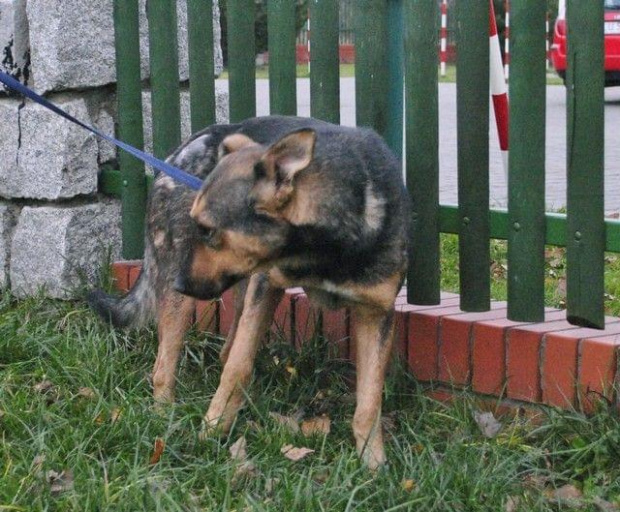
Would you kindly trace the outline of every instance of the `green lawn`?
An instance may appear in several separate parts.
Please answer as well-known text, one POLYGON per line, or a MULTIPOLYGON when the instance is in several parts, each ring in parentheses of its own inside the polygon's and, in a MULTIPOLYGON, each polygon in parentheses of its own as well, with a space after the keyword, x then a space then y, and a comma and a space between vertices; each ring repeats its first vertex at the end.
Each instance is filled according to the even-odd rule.
POLYGON ((617 511, 620 503, 620 421, 602 405, 600 413, 588 420, 578 414, 542 410, 535 421, 528 416, 502 418, 500 435, 487 439, 475 422, 476 401, 466 394, 449 406, 426 397, 425 387, 403 373, 395 363, 386 385, 384 410, 389 466, 374 475, 359 465, 349 427, 354 405, 348 385, 352 369, 347 362, 329 359, 323 341, 312 339, 299 354, 277 340, 260 352, 254 384, 248 393, 249 403, 238 419, 230 438, 199 441, 197 434, 207 402, 215 389, 220 369, 217 354, 220 341, 195 332, 190 335, 181 363, 176 406, 160 411, 153 410, 148 377, 156 346, 156 333, 150 329, 119 332, 102 325, 82 303, 34 299, 20 301, 0 294, 0 510, 168 511, 297 510, 362 511, 405 510, 438 511, 532 511, 585 510, 617 511), (299 419, 325 415, 331 419, 331 433, 307 438, 271 418, 272 411, 299 419), (285 444, 316 450, 301 461, 291 462, 280 453, 285 444), (247 443, 247 460, 234 461, 228 448, 243 435, 247 443), (150 464, 158 438, 166 444, 161 456, 150 464))
MULTIPOLYGON (((439 82, 443 82, 452 83, 456 81, 456 65, 448 65, 446 71, 445 77, 439 76, 439 82)), ((340 64, 340 77, 355 77, 355 64, 340 64)), ((268 65, 256 67, 256 79, 269 79, 269 69, 268 65)), ((562 85, 563 81, 550 69, 547 75, 547 85, 562 85)), ((306 65, 297 65, 297 78, 308 78, 310 75, 310 68, 306 65)), ((228 79, 228 71, 226 68, 219 77, 223 79, 228 79)))
MULTIPOLYGON (((545 251, 545 305, 551 307, 566 308, 566 248, 548 246, 545 251)), ((441 289, 446 291, 459 292, 459 277, 458 236, 450 234, 441 234, 441 289)), ((490 245, 491 269, 491 298, 498 300, 507 300, 507 242, 502 240, 491 240, 490 245)), ((614 316, 620 316, 620 256, 609 252, 605 258, 605 306, 606 314, 614 316)))

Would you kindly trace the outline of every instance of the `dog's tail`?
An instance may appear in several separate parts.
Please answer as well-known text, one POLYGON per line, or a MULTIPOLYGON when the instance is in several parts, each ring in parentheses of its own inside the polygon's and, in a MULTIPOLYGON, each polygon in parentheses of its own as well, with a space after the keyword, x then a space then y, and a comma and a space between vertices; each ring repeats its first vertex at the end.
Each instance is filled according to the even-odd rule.
POLYGON ((90 292, 87 297, 88 305, 104 320, 109 322, 116 328, 131 327, 139 327, 144 325, 155 317, 156 311, 156 300, 146 272, 143 267, 136 282, 130 291, 124 297, 118 297, 97 289, 90 292))

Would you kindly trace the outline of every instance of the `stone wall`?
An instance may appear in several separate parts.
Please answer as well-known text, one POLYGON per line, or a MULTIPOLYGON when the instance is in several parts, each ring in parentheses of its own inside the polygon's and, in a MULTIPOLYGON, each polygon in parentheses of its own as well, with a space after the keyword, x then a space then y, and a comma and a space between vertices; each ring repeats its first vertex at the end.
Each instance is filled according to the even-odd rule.
MULTIPOLYGON (((98 194, 98 174, 103 166, 117 166, 117 149, 38 105, 14 95, 0 86, 0 289, 9 287, 16 296, 25 296, 43 292, 50 297, 69 298, 73 296, 82 276, 92 278, 109 252, 116 258, 120 256, 120 206, 118 201, 98 194)), ((113 17, 113 0, 0 0, 0 68, 46 97, 79 119, 112 135, 115 131, 116 109, 114 86, 116 80, 113 17)), ((183 137, 189 136, 189 117, 187 25, 187 0, 177 0, 179 28, 178 33, 183 137)), ((148 85, 148 26, 145 11, 146 0, 141 0, 140 42, 142 57, 142 75, 148 85)), ((143 100, 146 151, 151 150, 150 92, 145 84, 143 100)), ((216 72, 222 71, 218 4, 214 1, 216 72)), ((218 92, 218 122, 227 119, 227 96, 218 92)))

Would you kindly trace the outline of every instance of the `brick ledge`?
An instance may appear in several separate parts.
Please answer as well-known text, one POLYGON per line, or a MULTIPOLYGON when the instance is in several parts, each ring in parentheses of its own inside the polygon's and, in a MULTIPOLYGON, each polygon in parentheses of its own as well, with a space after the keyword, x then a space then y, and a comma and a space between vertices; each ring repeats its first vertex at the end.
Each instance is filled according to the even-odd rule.
MULTIPOLYGON (((490 311, 481 313, 466 313, 459 310, 459 295, 442 292, 441 303, 435 306, 419 306, 406 304, 406 292, 403 288, 396 301, 397 338, 394 349, 407 363, 408 368, 418 380, 447 385, 452 389, 466 388, 482 395, 526 403, 534 403, 592 412, 601 399, 618 406, 617 390, 620 379, 618 368, 620 345, 620 318, 608 317, 605 330, 579 328, 568 323, 564 310, 547 309, 545 323, 524 323, 507 320, 506 302, 494 302, 490 311)), ((302 288, 288 290, 276 312, 273 329, 298 346, 306 339, 320 333, 334 343, 334 355, 345 358, 355 358, 355 347, 351 340, 351 327, 347 310, 329 311, 312 307, 302 288)), ((197 304, 197 321, 203 329, 225 336, 232 320, 233 304, 231 292, 226 292, 221 300, 213 303, 201 301, 197 304)), ((140 261, 124 261, 113 264, 112 271, 119 291, 126 292, 139 276, 140 261)))

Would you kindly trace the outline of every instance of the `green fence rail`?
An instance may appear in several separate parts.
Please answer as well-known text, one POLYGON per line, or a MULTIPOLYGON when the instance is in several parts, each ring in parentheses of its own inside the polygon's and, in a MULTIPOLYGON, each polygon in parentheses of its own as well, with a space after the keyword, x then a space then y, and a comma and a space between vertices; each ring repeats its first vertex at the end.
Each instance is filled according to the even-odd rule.
MULTIPOLYGON (((439 232, 459 234, 461 306, 464 311, 483 311, 490 307, 489 239, 508 239, 508 318, 534 322, 544 319, 544 245, 567 246, 567 304, 569 321, 577 325, 604 327, 604 251, 620 252, 620 222, 603 219, 603 2, 568 0, 569 66, 567 76, 567 168, 568 190, 566 215, 545 212, 545 1, 525 0, 512 3, 509 194, 507 210, 489 210, 489 79, 488 2, 457 2, 457 148, 459 206, 439 205, 438 36, 438 0, 358 0, 353 9, 356 51, 356 124, 371 126, 384 136, 396 154, 405 156, 407 184, 414 203, 412 237, 414 250, 408 274, 408 300, 415 304, 436 304, 439 300, 439 232)), ((163 158, 180 142, 180 123, 176 1, 148 2, 154 153, 163 158)), ((339 31, 339 2, 335 0, 309 0, 311 30, 310 115, 336 123, 340 122, 339 31)), ((138 0, 114 0, 118 75, 119 137, 139 147, 143 146, 138 14, 138 0)), ((238 121, 256 114, 254 0, 227 0, 228 62, 231 122, 238 121)), ((192 130, 199 129, 215 121, 212 7, 210 0, 188 0, 189 84, 192 130)), ((271 113, 293 115, 298 111, 295 54, 295 1, 268 0, 271 113)), ((145 179, 144 168, 131 157, 120 154, 120 171, 108 170, 102 174, 100 191, 121 197, 123 212, 123 256, 133 258, 141 256, 144 209, 149 179, 145 179)))

